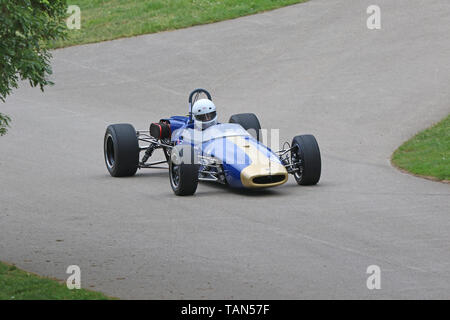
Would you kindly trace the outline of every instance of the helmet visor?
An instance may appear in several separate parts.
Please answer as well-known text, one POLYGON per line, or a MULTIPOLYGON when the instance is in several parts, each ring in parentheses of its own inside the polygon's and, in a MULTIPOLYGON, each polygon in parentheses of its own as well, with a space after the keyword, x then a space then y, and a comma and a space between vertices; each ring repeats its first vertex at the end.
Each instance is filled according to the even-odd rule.
POLYGON ((203 122, 205 122, 213 120, 216 116, 216 111, 214 111, 209 113, 197 115, 195 117, 196 120, 203 122))

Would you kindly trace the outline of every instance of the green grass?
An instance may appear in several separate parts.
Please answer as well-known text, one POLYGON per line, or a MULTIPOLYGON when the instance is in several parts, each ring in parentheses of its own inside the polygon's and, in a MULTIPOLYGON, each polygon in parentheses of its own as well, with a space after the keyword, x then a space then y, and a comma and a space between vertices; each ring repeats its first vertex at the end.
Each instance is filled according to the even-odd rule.
POLYGON ((450 114, 442 121, 428 129, 419 133, 412 138, 397 149, 393 155, 392 161, 395 165, 412 173, 423 176, 436 178, 439 180, 450 180, 450 114))
POLYGON ((81 30, 69 30, 67 40, 57 42, 50 45, 52 48, 89 43, 169 30, 230 19, 297 3, 305 2, 305 0, 176 0, 79 0, 75 1, 68 1, 68 4, 77 4, 81 10, 81 30))
POLYGON ((28 273, 19 269, 12 265, 5 264, 0 262, 0 300, 60 300, 64 299, 75 300, 102 300, 111 299, 101 293, 91 291, 82 289, 75 289, 71 290, 67 289, 66 285, 54 280, 28 273))

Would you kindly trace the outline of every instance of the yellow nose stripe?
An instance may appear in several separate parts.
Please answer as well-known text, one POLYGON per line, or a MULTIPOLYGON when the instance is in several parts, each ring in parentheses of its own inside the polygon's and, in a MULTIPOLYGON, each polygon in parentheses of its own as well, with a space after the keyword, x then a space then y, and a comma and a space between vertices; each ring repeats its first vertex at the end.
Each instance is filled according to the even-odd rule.
POLYGON ((236 136, 227 138, 238 147, 240 147, 251 160, 251 164, 242 170, 240 175, 242 184, 246 187, 251 188, 266 187, 270 187, 284 184, 287 180, 287 172, 284 166, 277 162, 273 161, 265 154, 258 149, 258 147, 248 140, 240 136, 236 136), (269 175, 284 175, 285 178, 281 181, 263 185, 254 183, 253 179, 260 176, 266 176, 269 175))
POLYGON ((268 166, 270 161, 269 157, 262 152, 254 145, 248 140, 241 136, 232 136, 226 138, 237 146, 241 148, 249 158, 251 160, 252 164, 264 164, 268 166))

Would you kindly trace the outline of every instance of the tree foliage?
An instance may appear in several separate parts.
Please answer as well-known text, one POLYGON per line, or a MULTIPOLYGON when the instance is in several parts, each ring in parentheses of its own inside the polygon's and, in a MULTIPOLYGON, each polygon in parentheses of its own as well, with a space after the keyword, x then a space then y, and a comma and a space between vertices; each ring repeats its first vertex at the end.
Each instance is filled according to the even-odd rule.
MULTIPOLYGON (((59 38, 64 38, 66 33, 64 21, 66 15, 67 5, 66 0, 0 0, 0 100, 4 102, 6 98, 21 80, 28 80, 31 86, 38 87, 43 91, 45 86, 53 84, 48 78, 52 71, 50 64, 51 53, 46 49, 46 44, 59 38)), ((0 113, 0 135, 5 134, 10 121, 9 117, 0 113)))

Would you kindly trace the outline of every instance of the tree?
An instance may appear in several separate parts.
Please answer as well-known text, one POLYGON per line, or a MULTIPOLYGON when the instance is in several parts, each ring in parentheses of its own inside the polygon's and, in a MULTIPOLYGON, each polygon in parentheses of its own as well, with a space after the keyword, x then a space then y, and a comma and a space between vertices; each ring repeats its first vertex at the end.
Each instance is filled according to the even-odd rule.
MULTIPOLYGON (((0 0, 0 99, 3 103, 13 88, 17 88, 19 80, 28 80, 32 87, 38 86, 43 91, 45 86, 54 84, 48 78, 52 71, 50 64, 51 53, 47 50, 47 44, 59 38, 65 38, 66 30, 64 22, 67 7, 66 0, 0 0)), ((4 135, 11 120, 8 116, 0 113, 0 135, 4 135)))

